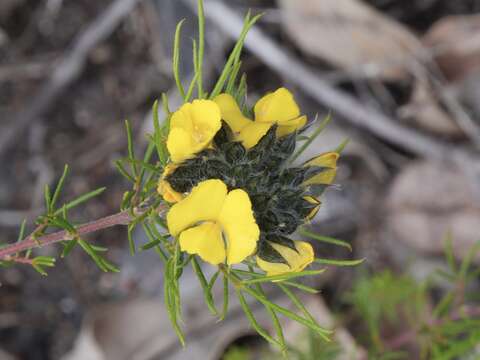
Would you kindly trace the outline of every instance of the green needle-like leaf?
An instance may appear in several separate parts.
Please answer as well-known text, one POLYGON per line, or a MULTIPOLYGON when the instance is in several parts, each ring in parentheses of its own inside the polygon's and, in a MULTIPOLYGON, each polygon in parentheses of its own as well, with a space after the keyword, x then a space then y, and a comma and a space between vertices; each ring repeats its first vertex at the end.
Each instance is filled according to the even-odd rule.
POLYGON ((187 90, 186 96, 185 97, 185 101, 189 101, 191 98, 193 94, 193 92, 195 88, 196 81, 199 75, 198 71, 197 73, 195 73, 187 90))
POLYGON ((178 90, 183 99, 185 99, 185 91, 182 84, 181 79, 179 67, 180 59, 180 40, 181 30, 185 19, 183 19, 177 24, 174 39, 174 45, 172 61, 174 79, 178 90))
POLYGON ((51 206, 51 193, 48 184, 45 184, 44 189, 45 209, 46 207, 47 213, 50 213, 52 209, 51 206))
POLYGON ((218 79, 216 84, 209 97, 212 99, 221 93, 225 85, 225 83, 232 70, 232 66, 239 53, 242 51, 243 45, 248 32, 250 29, 262 15, 260 14, 250 19, 250 13, 246 14, 244 25, 237 42, 229 56, 222 72, 218 79))
POLYGON ((55 216, 61 214, 64 208, 65 210, 69 210, 103 193, 106 189, 106 187, 102 187, 97 189, 80 196, 77 198, 65 204, 63 208, 56 211, 54 213, 55 216))
POLYGON ((67 257, 73 249, 77 243, 78 242, 77 239, 72 239, 74 240, 70 240, 63 242, 64 247, 60 257, 63 258, 67 257))
POLYGON ((319 124, 317 128, 309 138, 308 140, 304 142, 298 151, 291 157, 290 162, 291 163, 292 163, 304 152, 325 128, 331 120, 331 116, 332 115, 328 114, 323 121, 319 124))
POLYGON ((467 254, 464 258, 460 266, 459 275, 461 279, 466 279, 468 271, 469 268, 473 260, 479 251, 480 249, 480 241, 479 241, 471 247, 467 254))
POLYGON ((133 137, 132 130, 130 124, 128 120, 125 120, 125 126, 127 134, 127 141, 128 157, 131 161, 131 165, 132 173, 136 176, 138 176, 138 169, 135 163, 134 164, 135 159, 133 141, 133 137))
POLYGON ((273 344, 274 345, 281 346, 280 343, 270 336, 267 331, 260 326, 255 318, 255 317, 244 297, 241 291, 237 289, 236 291, 237 295, 238 298, 242 308, 248 319, 253 328, 257 331, 257 333, 269 342, 273 344))
POLYGON ((284 285, 297 288, 298 289, 311 294, 315 294, 319 293, 319 290, 316 289, 299 283, 287 281, 283 281, 282 280, 281 285, 284 285))
POLYGON ((318 270, 308 270, 300 272, 295 272, 277 275, 271 276, 258 277, 253 279, 243 280, 242 283, 246 285, 253 284, 268 282, 275 282, 287 280, 305 276, 310 276, 317 275, 323 273, 326 269, 322 269, 318 270))
POLYGON ((228 93, 235 97, 237 95, 234 93, 234 89, 241 66, 241 61, 236 61, 232 66, 232 70, 229 76, 229 79, 226 88, 226 93, 228 93))
POLYGON ((55 265, 55 258, 47 256, 39 256, 32 259, 32 267, 43 276, 47 276, 47 274, 43 267, 54 267, 55 265))
POLYGON ((278 305, 273 303, 263 296, 259 294, 249 287, 245 287, 241 289, 246 292, 260 302, 265 306, 269 306, 277 312, 282 314, 303 325, 306 326, 319 334, 323 338, 327 341, 331 341, 326 334, 330 334, 331 331, 320 327, 320 326, 308 319, 302 318, 304 317, 299 316, 291 311, 278 305))
POLYGON ((342 142, 342 143, 338 145, 336 149, 333 151, 339 154, 341 154, 345 148, 348 144, 350 140, 350 138, 349 140, 348 138, 343 141, 342 142))
POLYGON ((330 237, 326 236, 324 236, 314 233, 303 228, 300 228, 299 231, 300 234, 311 239, 322 242, 347 248, 348 249, 352 252, 352 248, 350 244, 344 241, 330 237))
POLYGON ((68 165, 65 165, 64 168, 62 175, 57 185, 51 200, 50 205, 50 206, 52 210, 54 209, 64 185, 69 169, 68 165))
MULTIPOLYGON (((27 220, 25 219, 23 219, 23 220, 20 227, 19 233, 17 238, 17 242, 19 242, 23 240, 25 236, 25 232, 27 220)), ((1 249, 1 245, 0 247, 1 249)))
POLYGON ((193 269, 196 274, 204 293, 204 295, 205 301, 210 311, 213 315, 218 315, 218 312, 215 306, 215 305, 212 294, 211 289, 208 284, 204 274, 197 260, 194 255, 191 260, 193 269))
MULTIPOLYGON (((282 353, 286 352, 287 347, 284 336, 282 327, 277 316, 275 312, 272 308, 268 307, 266 307, 266 309, 270 316, 276 332, 278 337, 278 342, 279 342, 282 353)), ((255 288, 257 289, 258 293, 266 297, 266 295, 262 287, 258 282, 256 285, 255 283, 255 288)), ((250 264, 248 269, 252 272, 253 272, 253 268, 250 264)))
POLYGON ((197 66, 196 70, 198 89, 198 97, 202 99, 204 95, 203 92, 203 76, 202 72, 203 68, 204 50, 205 45, 205 17, 204 13, 203 0, 198 0, 197 4, 198 12, 198 31, 199 35, 198 48, 198 54, 196 57, 196 62, 197 66))
POLYGON ((174 262, 176 262, 175 255, 168 260, 168 261, 165 267, 164 280, 164 300, 170 320, 180 342, 185 347, 185 338, 183 333, 178 323, 178 316, 179 310, 177 309, 178 305, 177 299, 178 298, 175 293, 178 289, 177 290, 178 285, 174 268, 174 262))
POLYGON ((228 277, 224 274, 223 281, 223 303, 222 312, 219 318, 219 322, 220 321, 224 320, 228 312, 229 304, 229 281, 228 277))
POLYGON ((135 180, 128 172, 124 167, 121 160, 117 160, 114 162, 115 166, 121 175, 123 176, 129 181, 133 183, 135 183, 135 180))
POLYGON ((129 246, 130 254, 133 255, 136 253, 136 247, 135 242, 133 238, 133 231, 135 227, 131 223, 128 227, 127 234, 129 246))
POLYGON ((282 284, 277 284, 282 290, 289 298, 294 304, 311 322, 316 323, 316 319, 314 318, 306 308, 303 303, 292 291, 282 284))
POLYGON ((360 264, 364 262, 365 260, 366 259, 348 260, 327 259, 322 258, 318 258, 314 260, 316 263, 325 265, 346 266, 355 266, 360 264))

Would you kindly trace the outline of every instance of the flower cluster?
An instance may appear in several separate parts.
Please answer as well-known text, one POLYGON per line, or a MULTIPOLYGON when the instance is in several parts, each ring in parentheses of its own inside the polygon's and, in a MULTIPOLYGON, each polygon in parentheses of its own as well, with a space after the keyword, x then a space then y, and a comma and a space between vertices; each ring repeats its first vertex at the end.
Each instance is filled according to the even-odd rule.
POLYGON ((291 159, 295 149, 298 132, 305 127, 307 120, 300 110, 291 93, 283 87, 260 98, 253 108, 254 120, 247 117, 233 97, 226 93, 219 95, 212 100, 199 99, 185 104, 171 116, 167 144, 171 162, 165 168, 158 185, 158 191, 165 201, 172 204, 167 215, 167 223, 170 234, 178 239, 182 251, 200 256, 203 260, 215 265, 223 263, 230 265, 240 263, 255 254, 257 266, 270 275, 301 271, 314 260, 313 248, 308 242, 293 240, 289 237, 303 224, 311 219, 321 206, 318 198, 335 177, 338 152, 323 153, 299 166, 291 166, 291 159))

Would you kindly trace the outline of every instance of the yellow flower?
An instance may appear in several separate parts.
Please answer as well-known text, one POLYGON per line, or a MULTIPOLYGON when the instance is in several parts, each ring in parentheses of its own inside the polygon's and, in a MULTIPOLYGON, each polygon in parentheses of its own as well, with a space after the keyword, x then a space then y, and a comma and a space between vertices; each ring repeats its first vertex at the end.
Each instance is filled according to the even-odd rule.
POLYGON ((316 175, 310 178, 302 184, 306 185, 310 185, 321 184, 328 185, 332 183, 336 175, 337 169, 337 161, 339 157, 339 154, 335 152, 327 152, 316 157, 304 163, 304 166, 316 166, 321 167, 326 169, 316 175))
POLYGON ((179 163, 191 157, 208 146, 215 135, 221 126, 221 121, 220 108, 214 101, 208 100, 195 100, 191 103, 186 103, 179 108, 172 116, 170 122, 170 130, 167 140, 167 148, 173 162, 179 163))
POLYGON ((227 94, 221 94, 214 99, 221 109, 222 119, 224 119, 236 135, 238 140, 242 142, 247 149, 255 146, 258 142, 274 124, 277 124, 277 136, 284 136, 304 126, 307 120, 305 116, 301 116, 299 108, 294 99, 292 94, 286 89, 282 87, 278 89, 274 92, 266 95, 257 102, 254 107, 255 120, 253 121, 244 116, 234 98, 227 94))
POLYGON ((249 196, 244 190, 236 189, 228 192, 226 185, 219 179, 209 179, 201 182, 192 189, 191 193, 182 200, 171 207, 167 215, 167 223, 171 236, 179 237, 180 249, 190 254, 197 254, 205 261, 215 265, 226 261, 228 265, 239 263, 249 256, 254 253, 260 233, 259 228, 255 221, 249 196))
POLYGON ((300 241, 294 241, 296 251, 286 246, 270 242, 270 245, 284 258, 287 263, 275 263, 262 260, 258 255, 256 258, 257 264, 262 270, 266 271, 267 275, 270 276, 278 275, 291 272, 299 272, 314 261, 314 252, 312 246, 308 242, 300 241))
POLYGON ((174 172, 178 165, 171 163, 166 165, 163 173, 159 181, 157 188, 157 192, 162 196, 164 200, 170 203, 174 203, 179 201, 183 199, 183 194, 175 191, 171 186, 165 179, 169 175, 174 172))

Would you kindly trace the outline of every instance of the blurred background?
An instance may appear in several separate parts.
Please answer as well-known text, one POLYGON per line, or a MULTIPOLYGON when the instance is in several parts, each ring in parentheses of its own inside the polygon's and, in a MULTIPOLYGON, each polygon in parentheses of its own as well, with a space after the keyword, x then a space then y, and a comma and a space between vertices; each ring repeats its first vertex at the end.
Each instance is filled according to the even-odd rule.
MULTIPOLYGON (((367 259, 363 265, 350 268, 329 268, 325 275, 309 282, 322 291, 304 299, 320 323, 339 328, 335 343, 342 352, 312 340, 293 324, 287 324, 286 336, 304 353, 311 350, 310 359, 380 359, 375 353, 404 351, 398 358, 421 359, 422 344, 417 335, 420 325, 443 326, 443 321, 428 316, 445 295, 450 293, 448 321, 462 310, 473 320, 480 316, 480 285, 478 268, 472 247, 480 238, 480 0, 237 0, 204 2, 207 17, 206 82, 213 83, 222 68, 247 10, 265 13, 247 39, 242 71, 247 72, 249 105, 263 94, 284 85, 290 89, 310 119, 331 114, 334 120, 310 148, 311 154, 333 149, 346 138, 351 139, 340 162, 336 185, 328 191, 313 225, 318 232, 350 241, 354 253, 327 245, 317 248, 320 257, 367 259), (465 259, 472 261, 470 282, 446 276, 430 284, 436 270, 453 271, 465 259), (450 261, 444 261, 444 247, 447 237, 452 241, 450 261)), ((191 39, 196 36, 195 6, 189 0, 0 0, 0 244, 15 241, 23 218, 31 222, 42 213, 44 184, 56 184, 65 163, 72 169, 63 200, 105 185, 109 189, 73 215, 78 223, 115 213, 127 186, 112 163, 126 154, 125 118, 131 120, 138 150, 142 150, 151 126, 151 105, 164 92, 169 94, 172 110, 179 104, 171 71, 172 42, 177 20, 187 18, 182 37, 181 67, 185 82, 191 79, 191 39)), ((89 236, 90 241, 110 247, 108 258, 121 267, 121 274, 102 273, 84 253, 78 250, 56 264, 47 278, 22 265, 0 270, 0 359, 231 359, 276 359, 253 333, 237 306, 223 324, 216 324, 203 305, 202 294, 192 274, 186 274, 183 286, 187 348, 182 352, 161 304, 162 268, 157 256, 149 251, 130 257, 124 228, 115 228, 89 236)), ((470 339, 465 351, 445 358, 480 359, 480 325, 458 332, 459 340, 470 339)), ((37 253, 55 256, 60 248, 45 247, 37 253)), ((262 323, 267 319, 258 307, 258 319, 262 323)), ((136 240, 145 241, 140 232, 136 240)))

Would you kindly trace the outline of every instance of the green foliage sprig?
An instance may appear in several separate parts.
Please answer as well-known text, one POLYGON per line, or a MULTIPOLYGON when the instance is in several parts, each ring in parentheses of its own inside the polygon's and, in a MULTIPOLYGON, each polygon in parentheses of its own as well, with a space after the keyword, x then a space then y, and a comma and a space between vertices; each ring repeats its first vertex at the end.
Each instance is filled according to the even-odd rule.
POLYGON ((464 356, 473 355, 480 342, 480 308, 478 304, 480 295, 468 292, 469 286, 480 275, 480 270, 472 265, 472 261, 480 250, 480 242, 473 246, 461 262, 457 262, 453 254, 452 240, 449 236, 445 243, 445 254, 447 269, 439 269, 430 274, 426 281, 418 282, 408 275, 395 275, 388 270, 368 277, 364 277, 357 281, 348 299, 366 326, 368 337, 365 341, 369 346, 371 358, 410 359, 409 353, 400 350, 406 346, 417 349, 419 359, 437 359, 452 360, 464 356), (440 298, 432 301, 431 293, 438 285, 440 279, 444 286, 449 288, 440 298), (385 327, 404 329, 396 336, 385 339, 385 327))

